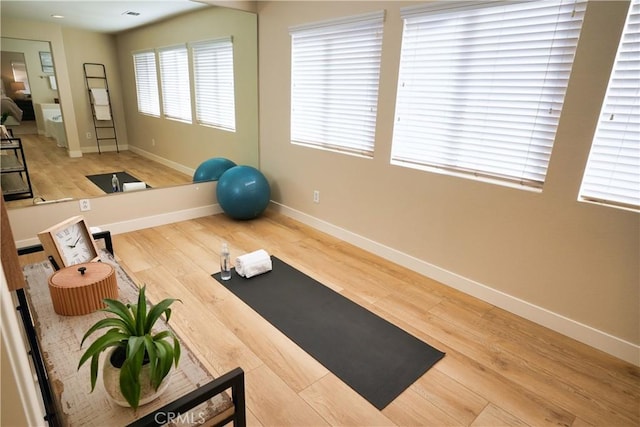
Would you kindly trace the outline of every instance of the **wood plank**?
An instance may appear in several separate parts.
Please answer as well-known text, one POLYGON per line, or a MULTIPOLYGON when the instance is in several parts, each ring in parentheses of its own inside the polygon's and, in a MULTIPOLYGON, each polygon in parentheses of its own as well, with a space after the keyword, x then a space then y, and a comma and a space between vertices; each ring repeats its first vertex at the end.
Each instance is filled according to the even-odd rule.
POLYGON ((334 375, 329 373, 309 387, 299 393, 311 407, 315 409, 330 425, 351 425, 384 426, 393 425, 390 419, 380 412, 361 396, 356 393, 334 375))
POLYGON ((488 403, 486 399, 466 387, 440 371, 436 369, 431 369, 410 387, 414 391, 424 399, 451 416, 463 425, 469 425, 481 413, 488 403))
POLYGON ((397 425, 402 426, 461 426, 465 425, 442 409, 434 405, 415 392, 412 387, 404 392, 395 400, 381 411, 397 425))
POLYGON ((245 373, 247 405, 261 424, 271 426, 326 426, 330 424, 310 406, 277 375, 266 366, 264 365, 245 373))
POLYGON ((528 425, 516 417, 498 407, 493 404, 488 404, 477 418, 470 425, 473 427, 483 427, 506 426, 518 426, 525 427, 528 425))
POLYGON ((144 280, 166 282, 164 292, 183 292, 195 309, 188 311, 181 305, 180 315, 173 319, 192 340, 205 366, 223 370, 235 360, 247 371, 248 416, 250 425, 364 425, 380 423, 388 425, 571 425, 579 427, 593 425, 640 426, 640 369, 636 367, 406 269, 275 212, 269 210, 262 217, 249 221, 235 221, 221 214, 114 236, 115 252, 144 280), (444 358, 381 412, 375 409, 307 354, 223 287, 215 285, 209 275, 218 270, 218 251, 223 240, 229 242, 233 257, 263 248, 333 289, 447 354, 444 358))
POLYGON ((434 367, 446 375, 463 384, 477 394, 498 405, 502 409, 528 424, 535 426, 552 425, 569 426, 573 423, 575 416, 551 402, 544 396, 529 391, 511 381, 505 376, 488 368, 482 364, 458 353, 447 353, 446 358, 434 367))

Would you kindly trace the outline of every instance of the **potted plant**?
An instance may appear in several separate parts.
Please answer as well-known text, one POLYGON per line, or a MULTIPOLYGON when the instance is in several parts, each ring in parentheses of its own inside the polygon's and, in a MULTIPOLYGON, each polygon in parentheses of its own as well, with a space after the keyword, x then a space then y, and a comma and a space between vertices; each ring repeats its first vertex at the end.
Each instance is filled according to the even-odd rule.
POLYGON ((177 299, 165 299, 148 310, 145 295, 145 285, 139 289, 137 304, 125 304, 117 300, 103 299, 106 306, 103 310, 116 316, 99 320, 86 332, 82 339, 81 346, 87 338, 97 330, 107 328, 106 332, 92 343, 80 359, 78 369, 91 358, 91 392, 95 387, 100 353, 109 348, 111 349, 103 366, 103 377, 106 389, 115 402, 121 405, 128 405, 135 409, 159 396, 168 382, 168 375, 174 363, 177 368, 180 356, 180 342, 172 331, 166 330, 155 333, 152 329, 163 313, 168 323, 171 313, 170 305, 177 299), (117 372, 117 378, 112 380, 106 376, 110 372, 117 372), (116 384, 116 390, 110 390, 110 384, 116 384))

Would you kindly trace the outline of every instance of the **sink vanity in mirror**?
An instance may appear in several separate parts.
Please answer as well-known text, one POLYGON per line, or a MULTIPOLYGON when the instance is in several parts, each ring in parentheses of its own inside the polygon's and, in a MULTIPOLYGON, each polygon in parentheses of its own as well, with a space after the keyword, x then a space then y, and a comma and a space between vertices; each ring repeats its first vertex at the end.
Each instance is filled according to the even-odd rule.
MULTIPOLYGON (((182 198, 182 192, 190 201, 199 185, 190 183, 193 172, 202 161, 212 157, 226 157, 239 164, 258 166, 257 39, 257 18, 254 12, 215 6, 210 6, 156 23, 114 35, 99 33, 48 23, 11 18, 2 13, 1 38, 45 42, 50 45, 55 71, 60 110, 64 127, 66 144, 58 144, 56 139, 34 134, 25 136, 28 163, 30 154, 38 162, 38 156, 51 163, 49 173, 42 166, 42 179, 49 179, 48 184, 35 185, 34 194, 48 200, 72 198, 74 202, 63 202, 64 207, 32 206, 33 200, 7 202, 10 210, 30 211, 27 217, 40 217, 36 212, 54 212, 56 217, 77 210, 77 198, 104 197, 97 205, 120 206, 119 197, 149 199, 146 205, 163 204, 165 212, 181 210, 179 205, 167 206, 167 198, 161 195, 161 188, 179 186, 171 191, 176 202, 182 198), (233 39, 236 130, 232 132, 213 127, 145 115, 138 113, 132 52, 229 36, 233 39), (105 64, 120 154, 113 148, 102 146, 102 154, 97 153, 92 114, 83 72, 84 62, 105 64), (125 170, 141 180, 148 180, 153 189, 144 192, 158 195, 105 194, 96 189, 86 176, 92 172, 100 173, 125 170)), ((203 201, 193 203, 207 205, 215 203, 214 194, 198 195, 203 201)), ((36 234, 40 225, 23 228, 27 236, 36 234)), ((158 209, 150 208, 149 215, 157 215, 158 209)), ((33 74, 37 80, 42 72, 36 69, 33 74)), ((136 217, 143 217, 147 214, 142 210, 136 217)), ((51 104, 53 100, 45 99, 42 104, 51 104)), ((26 216, 16 213, 15 218, 26 216)), ((11 224, 20 231, 19 225, 11 224)))

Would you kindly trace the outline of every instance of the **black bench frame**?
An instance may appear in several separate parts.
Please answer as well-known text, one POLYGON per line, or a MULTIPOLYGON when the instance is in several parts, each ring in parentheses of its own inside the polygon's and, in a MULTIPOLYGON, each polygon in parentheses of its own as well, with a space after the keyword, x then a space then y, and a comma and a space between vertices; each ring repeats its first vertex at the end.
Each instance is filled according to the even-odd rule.
MULTIPOLYGON (((238 427, 246 427, 246 419, 244 371, 238 367, 204 385, 180 398, 133 422, 130 426, 140 427, 145 426, 161 426, 168 420, 174 419, 200 404, 229 389, 230 388, 234 407, 233 414, 219 421, 216 425, 221 426, 231 422, 238 427)), ((45 412, 44 420, 52 427, 56 427, 61 425, 60 421, 56 414, 56 409, 47 372, 45 367, 28 303, 24 289, 17 289, 16 293, 18 301, 17 309, 20 314, 24 326, 29 348, 28 354, 31 356, 43 400, 45 412)), ((112 239, 109 230, 93 233, 94 240, 104 240, 106 250, 114 255, 112 239)), ((44 251, 41 244, 16 249, 19 256, 44 251)), ((50 255, 48 258, 55 270, 60 269, 50 255)))

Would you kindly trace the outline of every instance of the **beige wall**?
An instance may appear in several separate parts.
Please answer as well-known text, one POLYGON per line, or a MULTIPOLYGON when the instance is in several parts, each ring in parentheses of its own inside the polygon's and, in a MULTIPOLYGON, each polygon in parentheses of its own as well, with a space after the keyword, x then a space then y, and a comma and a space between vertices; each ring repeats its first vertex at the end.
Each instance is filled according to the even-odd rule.
POLYGON ((258 166, 257 45, 257 16, 253 13, 216 7, 190 13, 156 24, 120 34, 117 38, 123 99, 131 147, 194 169, 204 160, 213 157, 226 157, 238 164, 258 166), (231 132, 205 126, 187 124, 177 121, 146 116, 138 113, 135 92, 135 78, 131 52, 224 37, 233 36, 236 103, 236 132, 231 132))
POLYGON ((474 180, 408 169, 389 165, 402 24, 399 11, 407 2, 276 2, 258 2, 259 25, 260 133, 261 169, 274 184, 272 198, 279 203, 497 291, 634 344, 640 344, 639 286, 640 232, 639 214, 577 201, 579 186, 628 4, 621 2, 590 2, 587 13, 544 190, 539 193, 490 184, 474 180), (381 9, 387 10, 384 32, 375 153, 374 159, 365 159, 292 145, 290 141, 290 38, 288 32, 290 26, 381 9), (316 189, 321 191, 321 203, 313 204, 312 195, 316 189))
MULTIPOLYGON (((118 140, 119 149, 126 149, 128 144, 127 122, 123 107, 121 84, 115 36, 76 29, 63 27, 61 28, 66 55, 64 59, 68 67, 69 78, 71 82, 71 94, 76 116, 77 124, 75 131, 80 142, 80 149, 83 153, 92 152, 97 152, 97 144, 88 90, 85 81, 83 63, 96 63, 105 65, 111 106, 118 140), (86 137, 87 132, 91 133, 91 138, 86 137)), ((115 151, 115 142, 110 140, 102 140, 101 145, 101 151, 115 151)), ((100 85, 100 81, 92 80, 91 87, 96 87, 100 85)), ((103 137, 110 136, 107 130, 103 137)))

